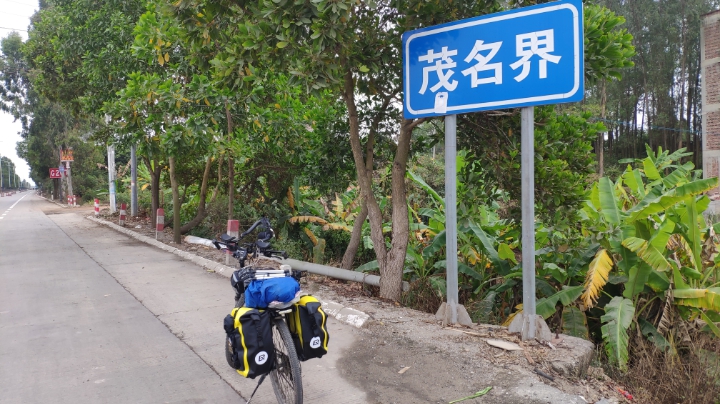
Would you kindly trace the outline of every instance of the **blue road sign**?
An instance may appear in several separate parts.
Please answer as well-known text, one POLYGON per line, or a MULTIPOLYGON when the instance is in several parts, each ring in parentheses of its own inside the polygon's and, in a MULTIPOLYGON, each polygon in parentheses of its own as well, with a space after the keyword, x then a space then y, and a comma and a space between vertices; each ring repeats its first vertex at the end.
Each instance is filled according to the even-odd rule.
POLYGON ((402 39, 403 54, 404 114, 406 119, 526 106, 581 101, 584 96, 583 51, 583 20, 581 0, 565 0, 463 20, 404 33, 402 39))

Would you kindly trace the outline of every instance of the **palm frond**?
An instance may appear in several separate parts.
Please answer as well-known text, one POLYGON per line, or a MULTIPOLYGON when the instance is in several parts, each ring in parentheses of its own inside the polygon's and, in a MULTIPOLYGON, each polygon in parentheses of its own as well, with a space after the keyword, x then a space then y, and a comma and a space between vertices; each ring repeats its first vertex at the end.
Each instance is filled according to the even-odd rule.
POLYGON ((294 224, 303 223, 314 223, 320 225, 325 225, 329 223, 324 219, 316 216, 295 216, 288 219, 289 222, 294 224))
POLYGON ((334 202, 333 201, 334 207, 334 214, 336 219, 344 219, 344 218, 347 214, 348 213, 344 211, 344 206, 340 197, 336 192, 336 198, 334 202))
POLYGON ((323 226, 323 230, 341 230, 349 232, 351 232, 351 229, 346 225, 342 223, 328 223, 323 226))
POLYGON ((315 247, 318 243, 318 239, 317 238, 309 228, 305 227, 303 230, 315 247))
POLYGON ((605 249, 600 249, 596 254, 594 259, 590 264, 586 275, 586 279, 584 285, 584 291, 581 296, 582 301, 587 308, 592 308, 598 300, 600 292, 607 282, 609 274, 613 266, 613 262, 605 249))
POLYGON ((296 211, 295 202, 293 192, 293 187, 288 187, 287 195, 289 207, 293 210, 291 211, 296 211))

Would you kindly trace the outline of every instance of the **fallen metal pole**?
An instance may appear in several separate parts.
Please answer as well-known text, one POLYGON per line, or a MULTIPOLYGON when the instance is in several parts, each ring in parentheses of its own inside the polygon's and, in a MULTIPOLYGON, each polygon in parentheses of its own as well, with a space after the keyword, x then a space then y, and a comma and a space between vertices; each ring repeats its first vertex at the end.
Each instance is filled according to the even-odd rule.
MULTIPOLYGON (((361 272, 354 271, 317 264, 291 259, 286 259, 281 261, 282 263, 290 265, 294 269, 307 271, 314 274, 322 275, 338 279, 365 283, 371 285, 376 286, 380 286, 380 276, 377 275, 365 274, 361 272)), ((402 286, 403 291, 409 291, 409 283, 404 281, 403 281, 402 286)))
MULTIPOLYGON (((361 282, 374 286, 380 286, 380 276, 328 266, 301 261, 293 259, 286 259, 282 260, 273 258, 279 262, 289 265, 294 269, 307 271, 314 274, 321 275, 343 280, 361 282)), ((192 236, 185 236, 185 242, 190 243, 205 245, 209 247, 214 247, 211 240, 192 236)), ((402 285, 403 291, 409 291, 409 283, 403 280, 402 285)))

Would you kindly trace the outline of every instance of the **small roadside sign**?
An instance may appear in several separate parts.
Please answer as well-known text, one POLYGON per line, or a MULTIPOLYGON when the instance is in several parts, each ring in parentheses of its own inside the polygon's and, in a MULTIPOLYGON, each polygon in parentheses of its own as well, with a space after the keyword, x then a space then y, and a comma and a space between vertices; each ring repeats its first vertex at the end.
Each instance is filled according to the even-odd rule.
POLYGON ((50 178, 53 179, 58 178, 62 178, 62 174, 60 169, 56 168, 50 168, 49 170, 50 178))
POLYGON ((498 109, 579 101, 584 97, 583 33, 582 0, 565 0, 488 15, 406 32, 402 37, 404 104, 404 115, 407 119, 498 109))

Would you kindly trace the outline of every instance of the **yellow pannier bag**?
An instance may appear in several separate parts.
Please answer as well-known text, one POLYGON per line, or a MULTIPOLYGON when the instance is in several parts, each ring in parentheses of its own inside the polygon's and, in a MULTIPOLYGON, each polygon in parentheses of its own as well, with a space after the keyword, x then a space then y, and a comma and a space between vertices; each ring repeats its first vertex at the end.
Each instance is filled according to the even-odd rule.
POLYGON ((259 375, 266 374, 274 368, 275 360, 275 353, 272 336, 272 319, 270 313, 252 308, 242 307, 233 309, 230 315, 226 316, 223 324, 227 335, 225 351, 228 364, 244 377, 253 379, 259 375))
POLYGON ((300 300, 292 306, 292 311, 288 320, 290 330, 299 359, 303 361, 313 358, 320 358, 328 352, 329 334, 327 328, 327 316, 321 307, 321 303, 313 296, 307 295, 300 298, 300 300))

